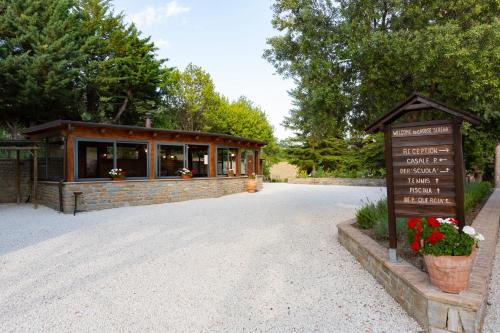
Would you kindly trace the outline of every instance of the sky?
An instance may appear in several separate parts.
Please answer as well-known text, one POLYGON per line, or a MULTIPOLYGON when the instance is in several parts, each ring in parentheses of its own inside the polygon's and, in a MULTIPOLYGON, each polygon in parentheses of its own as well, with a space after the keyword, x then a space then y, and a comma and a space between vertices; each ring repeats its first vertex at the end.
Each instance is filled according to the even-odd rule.
POLYGON ((266 47, 266 39, 277 34, 271 25, 272 13, 272 0, 113 0, 115 12, 123 12, 128 22, 134 22, 144 36, 149 36, 159 49, 157 56, 168 59, 167 65, 183 69, 190 63, 200 66, 211 75, 218 92, 231 99, 236 99, 243 95, 247 97, 264 110, 275 129, 275 135, 281 140, 293 134, 280 125, 291 107, 291 99, 288 94, 294 83, 276 74, 273 66, 261 57, 266 47))

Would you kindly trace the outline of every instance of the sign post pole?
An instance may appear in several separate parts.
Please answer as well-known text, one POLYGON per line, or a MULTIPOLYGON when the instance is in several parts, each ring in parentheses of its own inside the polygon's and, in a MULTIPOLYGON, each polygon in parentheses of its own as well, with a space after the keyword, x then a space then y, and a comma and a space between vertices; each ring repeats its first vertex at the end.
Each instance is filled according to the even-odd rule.
POLYGON ((388 215, 389 248, 389 262, 394 263, 398 263, 397 256, 397 244, 396 225, 396 221, 394 205, 394 193, 393 170, 393 164, 392 139, 392 135, 391 133, 392 127, 389 123, 384 129, 385 148, 386 174, 387 197, 388 215))
POLYGON ((454 162, 455 166, 455 183, 456 193, 455 191, 456 199, 456 212, 457 218, 459 222, 459 229, 462 230, 465 224, 464 194, 465 191, 464 186, 465 173, 464 170, 464 164, 462 147, 462 143, 461 126, 462 122, 459 118, 455 117, 453 123, 453 129, 455 148, 454 162))

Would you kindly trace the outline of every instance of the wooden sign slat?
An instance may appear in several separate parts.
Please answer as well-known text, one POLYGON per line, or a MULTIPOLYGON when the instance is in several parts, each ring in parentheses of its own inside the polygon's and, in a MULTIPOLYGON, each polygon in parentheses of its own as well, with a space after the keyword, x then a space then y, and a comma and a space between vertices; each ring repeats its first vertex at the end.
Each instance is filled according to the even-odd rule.
POLYGON ((454 185, 454 177, 451 175, 435 177, 431 176, 417 176, 397 175, 393 175, 394 183, 397 187, 397 185, 421 185, 419 186, 428 185, 437 185, 435 186, 444 185, 454 185))
POLYGON ((402 194, 395 194, 395 200, 396 204, 403 205, 412 205, 416 204, 421 205, 428 205, 432 206, 437 205, 443 205, 448 206, 455 205, 455 200, 454 196, 444 195, 424 195, 402 194))
POLYGON ((398 137, 392 138, 392 147, 412 147, 421 145, 422 146, 429 146, 443 144, 449 145, 453 144, 453 135, 436 135, 434 136, 412 137, 398 137))
POLYGON ((440 155, 438 156, 434 155, 409 156, 393 156, 393 166, 421 166, 425 165, 440 166, 450 166, 454 165, 453 155, 449 154, 440 155))
POLYGON ((405 205, 401 206, 396 204, 395 209, 395 215, 399 217, 456 217, 456 207, 452 206, 444 207, 446 206, 437 206, 405 205))
POLYGON ((441 125, 430 125, 418 126, 399 128, 392 128, 391 132, 392 138, 409 137, 413 137, 430 136, 452 134, 453 130, 452 124, 443 124, 441 125))
POLYGON ((405 156, 405 157, 410 156, 419 156, 450 155, 448 154, 454 155, 453 145, 416 145, 412 147, 393 147, 392 149, 394 157, 405 156))
POLYGON ((394 176, 400 176, 398 175, 409 176, 431 176, 435 177, 446 176, 450 176, 454 175, 454 166, 405 166, 407 167, 394 166, 394 176))
POLYGON ((435 186, 427 186, 429 187, 424 186, 420 187, 420 186, 415 187, 411 186, 395 186, 395 195, 401 194, 408 195, 432 196, 436 195, 440 195, 453 196, 455 193, 455 187, 453 186, 446 187, 440 186, 439 187, 435 186))

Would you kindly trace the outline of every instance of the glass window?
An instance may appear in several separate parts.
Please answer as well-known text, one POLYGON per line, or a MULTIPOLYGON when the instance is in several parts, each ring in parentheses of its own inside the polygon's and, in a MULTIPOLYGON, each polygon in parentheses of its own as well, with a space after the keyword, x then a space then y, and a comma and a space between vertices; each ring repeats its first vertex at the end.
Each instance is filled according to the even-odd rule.
POLYGON ((47 159, 46 157, 47 171, 46 178, 52 180, 59 180, 63 179, 64 175, 64 155, 65 149, 64 151, 65 144, 61 141, 57 142, 52 142, 47 144, 47 159))
POLYGON ((116 167, 124 170, 126 177, 147 177, 147 169, 148 145, 144 143, 116 143, 116 167))
POLYGON ((78 157, 78 179, 89 178, 109 178, 108 172, 114 167, 114 158, 113 153, 114 147, 113 142, 103 142, 79 141, 77 149, 78 157))
POLYGON ((184 167, 184 146, 164 145, 159 145, 157 162, 158 160, 158 177, 165 177, 176 176, 176 172, 184 167))
POLYGON ((203 145, 186 145, 188 159, 187 160, 187 167, 192 173, 194 177, 208 177, 209 156, 208 149, 210 147, 203 145))
POLYGON ((217 175, 222 176, 227 176, 231 170, 233 174, 236 174, 237 152, 237 148, 217 148, 217 175))
POLYGON ((240 175, 250 175, 255 172, 254 155, 254 151, 250 150, 242 150, 240 154, 240 175))

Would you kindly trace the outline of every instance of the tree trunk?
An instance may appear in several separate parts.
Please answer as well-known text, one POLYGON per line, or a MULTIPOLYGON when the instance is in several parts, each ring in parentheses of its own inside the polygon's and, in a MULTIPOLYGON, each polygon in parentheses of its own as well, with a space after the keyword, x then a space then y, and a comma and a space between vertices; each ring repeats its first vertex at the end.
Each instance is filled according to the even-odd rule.
POLYGON ((127 91, 127 95, 125 99, 119 109, 119 111, 113 120, 114 123, 117 123, 119 120, 121 116, 126 109, 130 100, 132 97, 132 90, 130 87, 127 91))
POLYGON ((11 138, 13 140, 17 139, 18 132, 17 129, 17 124, 16 122, 12 122, 6 121, 6 124, 9 129, 11 138))

